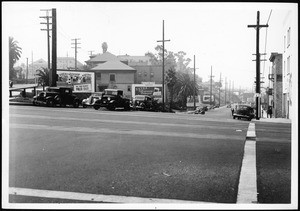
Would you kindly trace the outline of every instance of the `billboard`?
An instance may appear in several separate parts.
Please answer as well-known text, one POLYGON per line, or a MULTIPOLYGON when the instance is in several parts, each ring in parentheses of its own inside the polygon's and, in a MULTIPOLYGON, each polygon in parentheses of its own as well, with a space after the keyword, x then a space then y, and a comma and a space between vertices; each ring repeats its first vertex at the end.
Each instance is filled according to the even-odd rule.
POLYGON ((57 86, 66 86, 73 87, 73 91, 74 93, 87 92, 95 92, 95 73, 93 72, 73 71, 61 70, 57 70, 58 79, 57 84, 57 86))
POLYGON ((146 95, 153 96, 153 95, 159 98, 160 96, 161 98, 162 85, 160 84, 150 83, 144 84, 133 84, 132 87, 132 97, 135 97, 137 95, 146 95))

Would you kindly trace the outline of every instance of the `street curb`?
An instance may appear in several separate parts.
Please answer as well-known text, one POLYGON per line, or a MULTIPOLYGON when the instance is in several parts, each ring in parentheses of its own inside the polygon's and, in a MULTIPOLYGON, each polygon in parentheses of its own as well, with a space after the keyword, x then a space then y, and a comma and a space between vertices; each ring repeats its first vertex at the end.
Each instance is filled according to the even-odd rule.
POLYGON ((246 140, 256 140, 255 124, 256 123, 250 123, 248 127, 246 138, 246 140))
POLYGON ((255 203, 255 205, 258 201, 257 196, 257 183, 256 160, 256 140, 255 125, 254 123, 250 123, 248 128, 244 149, 244 154, 241 169, 238 188, 237 201, 238 204, 251 204, 255 203))

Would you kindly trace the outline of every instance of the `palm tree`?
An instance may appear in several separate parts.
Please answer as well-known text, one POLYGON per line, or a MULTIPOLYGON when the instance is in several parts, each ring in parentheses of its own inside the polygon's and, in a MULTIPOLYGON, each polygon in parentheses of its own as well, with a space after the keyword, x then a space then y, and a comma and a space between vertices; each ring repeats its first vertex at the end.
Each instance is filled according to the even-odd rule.
POLYGON ((185 72, 177 72, 178 78, 177 76, 177 81, 174 87, 174 92, 177 93, 178 99, 179 100, 184 104, 182 105, 186 105, 188 97, 193 95, 195 87, 197 93, 198 89, 198 85, 195 86, 193 80, 191 80, 192 76, 188 71, 185 72))
POLYGON ((18 43, 13 37, 9 37, 9 78, 11 79, 16 77, 16 75, 15 71, 13 67, 16 62, 18 61, 21 56, 22 51, 22 48, 18 46, 18 43))
POLYGON ((48 68, 41 67, 40 69, 36 70, 37 74, 35 75, 39 76, 38 83, 42 85, 43 87, 43 91, 45 86, 49 86, 49 84, 50 72, 48 68))

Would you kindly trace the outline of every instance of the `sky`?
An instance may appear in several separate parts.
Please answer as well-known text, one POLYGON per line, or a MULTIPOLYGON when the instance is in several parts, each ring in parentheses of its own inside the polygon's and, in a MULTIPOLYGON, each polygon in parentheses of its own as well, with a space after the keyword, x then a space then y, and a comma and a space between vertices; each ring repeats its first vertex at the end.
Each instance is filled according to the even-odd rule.
POLYGON ((239 88, 252 90, 255 78, 256 67, 255 63, 256 41, 256 32, 254 28, 248 28, 248 25, 256 25, 257 11, 260 11, 260 24, 266 24, 268 20, 269 28, 260 28, 260 53, 266 53, 267 62, 261 62, 261 72, 267 77, 271 63, 269 59, 272 52, 283 53, 283 38, 282 27, 285 16, 290 9, 294 8, 296 4, 276 3, 211 3, 195 2, 191 3, 175 2, 171 3, 149 2, 138 3, 134 2, 124 2, 120 3, 108 2, 20 2, 2 2, 2 41, 4 48, 8 46, 8 37, 12 36, 19 44, 22 49, 22 54, 18 64, 25 63, 27 57, 29 64, 41 58, 47 61, 47 32, 41 30, 47 26, 40 23, 46 21, 39 16, 45 16, 46 12, 40 10, 56 8, 57 17, 57 57, 75 57, 75 51, 72 39, 79 38, 77 60, 84 64, 89 59, 90 51, 94 53, 102 53, 102 43, 107 41, 108 51, 116 55, 122 55, 141 56, 148 52, 156 53, 155 48, 158 40, 162 40, 162 24, 164 19, 164 38, 171 41, 165 43, 166 50, 174 52, 184 51, 191 60, 190 67, 194 68, 194 54, 195 60, 196 74, 205 81, 209 80, 211 70, 215 81, 220 81, 220 74, 224 85, 225 77, 228 83, 234 84, 234 88, 239 88))

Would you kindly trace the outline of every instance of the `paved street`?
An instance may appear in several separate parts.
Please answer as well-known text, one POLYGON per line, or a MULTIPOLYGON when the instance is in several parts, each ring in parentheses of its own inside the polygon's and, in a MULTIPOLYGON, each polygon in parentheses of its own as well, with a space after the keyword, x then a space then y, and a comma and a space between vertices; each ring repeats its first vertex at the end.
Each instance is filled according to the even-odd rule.
POLYGON ((291 145, 291 124, 287 123, 284 124, 280 123, 256 122, 256 132, 257 138, 256 142, 257 150, 257 172, 258 176, 257 180, 258 186, 258 203, 291 203, 291 160, 292 162, 291 153, 292 150, 291 145))
POLYGON ((242 161, 244 143, 249 121, 236 121, 231 118, 229 109, 223 108, 212 110, 203 115, 142 112, 111 112, 103 110, 97 111, 93 109, 55 108, 26 106, 10 106, 10 171, 9 186, 24 188, 99 194, 185 200, 213 202, 226 202, 235 203, 236 199, 240 165, 242 161))

